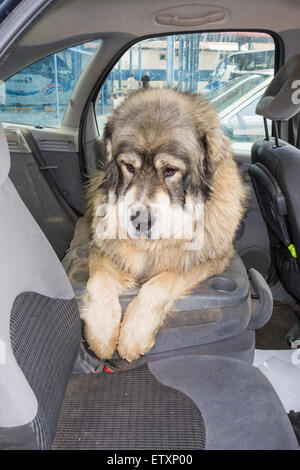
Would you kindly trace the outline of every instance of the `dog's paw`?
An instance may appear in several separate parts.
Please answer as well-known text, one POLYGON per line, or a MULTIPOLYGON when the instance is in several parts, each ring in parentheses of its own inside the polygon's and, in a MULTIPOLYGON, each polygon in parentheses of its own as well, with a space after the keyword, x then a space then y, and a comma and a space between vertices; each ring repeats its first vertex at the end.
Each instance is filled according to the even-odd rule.
POLYGON ((85 338, 90 348, 93 352, 100 360, 109 359, 112 357, 116 349, 120 328, 121 308, 119 302, 112 302, 109 306, 93 302, 87 301, 81 311, 81 317, 84 322, 84 330, 85 338))
POLYGON ((131 362, 134 360, 147 353, 155 343, 155 336, 156 336, 154 331, 146 328, 140 324, 138 326, 133 318, 124 322, 121 327, 117 350, 121 358, 131 362))
POLYGON ((117 348, 117 350, 121 358, 131 362, 136 359, 145 354, 149 351, 154 344, 155 340, 155 335, 147 335, 149 336, 141 335, 137 335, 135 334, 122 332, 122 328, 117 348))
POLYGON ((95 332, 95 328, 90 328, 89 326, 85 326, 85 337, 87 341, 89 347, 97 357, 99 360, 111 359, 117 347, 117 343, 119 334, 119 327, 115 328, 113 331, 108 334, 104 331, 99 328, 95 332))

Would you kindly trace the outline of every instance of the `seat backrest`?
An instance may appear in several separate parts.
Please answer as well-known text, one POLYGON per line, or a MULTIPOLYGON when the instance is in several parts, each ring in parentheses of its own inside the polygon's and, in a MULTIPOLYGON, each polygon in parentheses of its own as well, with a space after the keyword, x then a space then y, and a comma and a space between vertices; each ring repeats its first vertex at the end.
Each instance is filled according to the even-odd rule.
POLYGON ((291 244, 285 217, 287 213, 286 201, 276 180, 268 169, 262 163, 256 163, 255 165, 251 165, 249 171, 261 210, 264 219, 283 244, 288 247, 291 244))
POLYGON ((286 121, 296 116, 300 111, 300 101, 295 98, 295 83, 298 82, 300 70, 300 53, 290 59, 277 73, 257 105, 256 113, 262 115, 264 119, 271 119, 275 124, 275 138, 271 138, 267 135, 265 140, 258 142, 253 145, 251 154, 252 162, 249 172, 252 178, 253 186, 265 221, 270 231, 273 256, 279 276, 289 293, 300 300, 300 171, 300 150, 292 145, 277 138, 277 120, 286 121))
MULTIPOLYGON (((254 144, 252 148, 252 167, 250 167, 250 174, 252 178, 254 188, 261 208, 262 214, 267 224, 283 244, 287 247, 292 244, 295 246, 296 252, 300 254, 300 150, 285 142, 280 141, 280 147, 275 147, 275 142, 273 138, 268 141, 264 141, 254 144)), ((296 258, 299 262, 300 258, 296 258)))
POLYGON ((20 198, 8 177, 10 163, 8 147, 2 126, 0 123, 0 304, 0 448, 49 448, 52 442, 59 410, 69 376, 79 347, 80 335, 80 320, 72 288, 64 271, 55 253, 20 198))

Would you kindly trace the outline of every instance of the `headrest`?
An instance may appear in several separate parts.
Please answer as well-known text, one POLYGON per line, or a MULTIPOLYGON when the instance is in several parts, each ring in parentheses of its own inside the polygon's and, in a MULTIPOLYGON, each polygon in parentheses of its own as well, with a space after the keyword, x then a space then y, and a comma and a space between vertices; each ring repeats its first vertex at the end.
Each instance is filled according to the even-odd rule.
POLYGON ((296 115, 300 110, 300 54, 298 54, 289 59, 280 69, 276 74, 258 103, 256 109, 256 114, 260 115, 268 119, 275 121, 286 121, 296 115))
POLYGON ((5 134, 2 123, 0 120, 0 186, 1 186, 3 182, 7 179, 10 168, 10 156, 7 142, 5 134))

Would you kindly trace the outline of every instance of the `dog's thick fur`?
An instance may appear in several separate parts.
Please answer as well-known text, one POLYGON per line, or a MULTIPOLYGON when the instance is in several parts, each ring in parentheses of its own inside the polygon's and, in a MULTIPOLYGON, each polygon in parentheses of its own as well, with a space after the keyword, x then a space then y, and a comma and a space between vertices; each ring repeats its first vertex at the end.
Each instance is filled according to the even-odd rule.
MULTIPOLYGON (((176 300, 191 291, 198 283, 215 274, 221 273, 228 264, 233 251, 233 238, 242 216, 245 198, 244 188, 227 139, 220 128, 216 112, 202 96, 179 92, 169 89, 150 89, 133 93, 114 111, 107 124, 104 133, 105 172, 97 172, 90 182, 88 193, 88 210, 91 216, 92 241, 89 263, 90 272, 87 287, 87 293, 81 315, 85 323, 85 334, 90 347, 100 359, 110 358, 117 349, 121 358, 131 361, 146 353, 154 344, 156 335, 176 300), (148 235, 136 239, 119 237, 115 239, 99 237, 99 230, 110 228, 110 213, 96 214, 100 204, 107 203, 114 207, 120 198, 128 195, 130 204, 141 200, 149 206, 153 202, 175 203, 182 208, 187 201, 197 205, 202 200, 204 204, 204 245, 196 250, 186 250, 187 239, 153 239, 148 235), (121 321, 121 308, 117 297, 131 287, 139 287, 139 292, 129 305, 121 321), (177 171, 172 175, 174 166, 177 171)), ((196 233, 201 228, 195 220, 196 233)))

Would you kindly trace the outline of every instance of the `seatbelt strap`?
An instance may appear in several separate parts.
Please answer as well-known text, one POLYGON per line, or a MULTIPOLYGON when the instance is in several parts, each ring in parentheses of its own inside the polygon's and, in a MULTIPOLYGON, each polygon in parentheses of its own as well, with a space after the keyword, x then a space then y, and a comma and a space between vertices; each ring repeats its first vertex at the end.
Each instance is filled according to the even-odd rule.
POLYGON ((66 201, 61 192, 50 170, 57 168, 57 166, 47 164, 30 130, 23 128, 22 133, 30 148, 32 152, 33 157, 35 160, 39 169, 42 173, 44 177, 50 188, 54 194, 59 203, 72 220, 77 221, 78 217, 70 206, 66 201))

